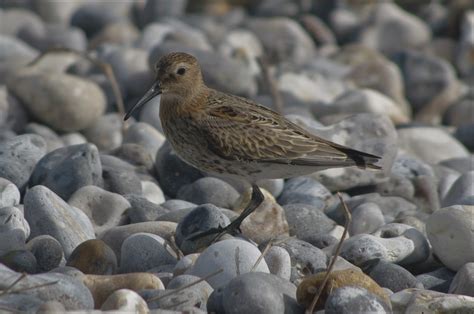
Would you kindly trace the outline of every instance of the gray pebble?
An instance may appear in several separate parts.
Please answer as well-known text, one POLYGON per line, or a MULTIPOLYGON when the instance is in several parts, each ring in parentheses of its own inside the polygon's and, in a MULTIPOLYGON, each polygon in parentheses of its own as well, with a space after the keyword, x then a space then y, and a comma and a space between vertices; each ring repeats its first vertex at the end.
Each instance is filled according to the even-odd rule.
POLYGON ((402 267, 395 264, 382 261, 373 260, 368 262, 364 265, 362 265, 363 270, 382 287, 386 287, 395 292, 410 288, 423 288, 422 283, 417 280, 411 273, 402 267))
POLYGON ((100 184, 102 169, 101 163, 96 145, 91 144, 82 144, 60 148, 44 156, 37 164, 31 176, 29 184, 32 187, 38 185, 43 185, 47 187, 57 194, 66 201, 75 191, 84 186, 100 184))
POLYGON ((122 133, 123 121, 123 117, 117 113, 109 113, 101 116, 93 123, 82 131, 83 135, 87 138, 88 141, 96 145, 98 149, 102 152, 108 152, 113 150, 119 147, 122 143, 123 138, 122 133))
POLYGON ((137 272, 143 272, 158 266, 172 263, 174 265, 177 261, 176 256, 167 242, 162 238, 154 234, 146 233, 137 233, 130 236, 123 242, 121 250, 120 267, 120 273, 137 272))
POLYGON ((378 313, 382 314, 391 312, 390 304, 389 306, 377 296, 371 293, 362 287, 352 286, 344 286, 333 290, 328 297, 325 304, 324 313, 333 314, 367 313, 378 313))
POLYGON ((149 221, 154 221, 160 216, 170 211, 162 206, 149 201, 145 198, 141 196, 133 194, 125 195, 125 197, 130 204, 130 208, 127 209, 123 214, 126 218, 127 223, 135 223, 149 221))
POLYGON ((291 178, 285 182, 284 188, 278 199, 279 204, 283 205, 292 204, 304 204, 313 205, 318 207, 324 209, 326 203, 331 197, 331 192, 324 186, 316 180, 312 178, 303 176, 301 177, 291 178))
POLYGON ((61 244, 64 250, 65 258, 69 256, 75 247, 86 240, 91 239, 95 237, 93 227, 88 217, 80 210, 69 205, 65 202, 57 195, 46 187, 39 185, 28 190, 25 196, 24 203, 24 209, 25 217, 30 225, 32 238, 41 235, 50 235, 58 240, 61 244))
POLYGON ((56 132, 46 126, 36 123, 30 123, 25 126, 24 132, 26 133, 30 133, 40 135, 45 141, 47 145, 47 151, 50 152, 56 149, 64 146, 63 142, 56 132))
POLYGON ((142 195, 142 188, 140 179, 136 173, 134 167, 130 164, 116 157, 102 154, 100 158, 102 166, 102 176, 104 189, 122 195, 133 194, 142 195))
POLYGON ((322 210, 324 209, 315 205, 297 204, 288 204, 283 207, 289 227, 289 231, 290 235, 295 235, 299 240, 307 241, 317 235, 326 233, 333 229, 335 225, 335 222, 326 216, 322 210))
POLYGON ((33 238, 26 243, 26 248, 35 256, 39 272, 46 272, 58 267, 64 258, 63 248, 62 247, 58 240, 49 235, 40 235, 33 238))
POLYGON ((38 313, 37 311, 43 303, 43 301, 37 297, 33 295, 20 293, 14 294, 10 294, 8 293, 1 297, 0 303, 0 307, 4 309, 8 309, 9 312, 17 311, 19 312, 38 313))
POLYGON ((35 257, 30 251, 26 250, 15 250, 7 253, 1 256, 0 257, 0 262, 9 268, 13 270, 18 272, 23 273, 33 274, 37 272, 37 262, 35 257))
POLYGON ((0 232, 4 232, 14 230, 21 230, 24 234, 25 239, 29 237, 30 233, 30 227, 28 223, 25 219, 22 211, 15 207, 10 206, 8 207, 0 207, 0 232))
POLYGON ((281 247, 276 246, 272 246, 267 252, 264 257, 266 261, 270 271, 270 273, 276 275, 285 280, 289 280, 291 275, 291 258, 287 250, 281 247))
POLYGON ((385 220, 381 210, 376 203, 363 203, 352 210, 352 220, 349 227, 349 233, 352 235, 364 233, 371 233, 379 228, 385 224, 385 220))
POLYGON ((449 287, 449 293, 456 294, 466 295, 474 297, 474 262, 469 262, 462 266, 459 270, 454 277, 450 286, 449 287))
POLYGON ((448 293, 451 284, 456 273, 452 271, 445 267, 442 267, 430 272, 418 275, 416 278, 418 281, 422 283, 425 289, 430 290, 436 291, 444 293, 448 293))
POLYGON ((165 136, 156 129, 150 125, 144 122, 139 122, 131 125, 127 130, 124 136, 123 143, 131 143, 140 145, 144 147, 147 152, 151 155, 154 161, 159 148, 165 143, 165 136))
POLYGON ((212 177, 204 177, 190 184, 182 186, 178 191, 177 198, 200 205, 209 203, 222 208, 232 208, 239 197, 239 193, 229 184, 222 180, 212 177))
POLYGON ((442 206, 446 207, 454 205, 462 205, 462 201, 473 195, 474 177, 474 171, 466 171, 455 181, 451 187, 442 201, 442 206))

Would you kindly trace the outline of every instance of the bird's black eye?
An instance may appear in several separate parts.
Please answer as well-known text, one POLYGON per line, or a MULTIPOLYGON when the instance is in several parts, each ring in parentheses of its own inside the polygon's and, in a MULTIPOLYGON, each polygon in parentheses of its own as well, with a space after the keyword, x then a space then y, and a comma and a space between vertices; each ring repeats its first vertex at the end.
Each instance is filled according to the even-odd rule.
POLYGON ((186 69, 181 67, 181 68, 178 69, 176 73, 179 75, 184 75, 186 71, 186 69))

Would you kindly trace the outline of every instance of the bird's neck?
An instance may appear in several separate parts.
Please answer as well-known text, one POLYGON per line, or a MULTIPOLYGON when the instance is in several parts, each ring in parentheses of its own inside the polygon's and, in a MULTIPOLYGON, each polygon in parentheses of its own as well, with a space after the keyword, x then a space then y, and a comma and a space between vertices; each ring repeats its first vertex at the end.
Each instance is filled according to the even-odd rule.
POLYGON ((204 87, 195 92, 185 96, 176 95, 176 94, 165 93, 161 95, 160 108, 160 119, 167 119, 185 117, 201 111, 205 108, 206 101, 209 93, 209 89, 204 86, 204 87))

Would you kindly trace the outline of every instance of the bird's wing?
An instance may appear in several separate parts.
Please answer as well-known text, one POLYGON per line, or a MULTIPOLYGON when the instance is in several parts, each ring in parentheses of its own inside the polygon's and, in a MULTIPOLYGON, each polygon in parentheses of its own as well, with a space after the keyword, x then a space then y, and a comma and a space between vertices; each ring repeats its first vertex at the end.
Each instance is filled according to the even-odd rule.
POLYGON ((232 160, 281 163, 312 166, 336 166, 357 165, 363 167, 367 166, 362 156, 359 161, 353 158, 352 153, 360 153, 376 159, 370 162, 376 161, 378 157, 353 150, 317 137, 308 132, 267 108, 254 103, 246 99, 234 96, 226 95, 232 99, 216 100, 207 108, 205 118, 200 120, 200 129, 207 140, 209 149, 222 158, 232 160))

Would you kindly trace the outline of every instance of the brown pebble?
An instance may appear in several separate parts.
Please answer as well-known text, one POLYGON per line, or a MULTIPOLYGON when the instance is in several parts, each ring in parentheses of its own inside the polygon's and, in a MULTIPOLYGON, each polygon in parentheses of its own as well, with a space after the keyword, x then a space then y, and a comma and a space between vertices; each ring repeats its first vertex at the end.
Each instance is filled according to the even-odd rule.
POLYGON ((104 241, 96 239, 88 240, 76 247, 68 259, 67 266, 71 266, 76 268, 86 274, 109 275, 116 273, 117 263, 117 259, 114 252, 104 241))

